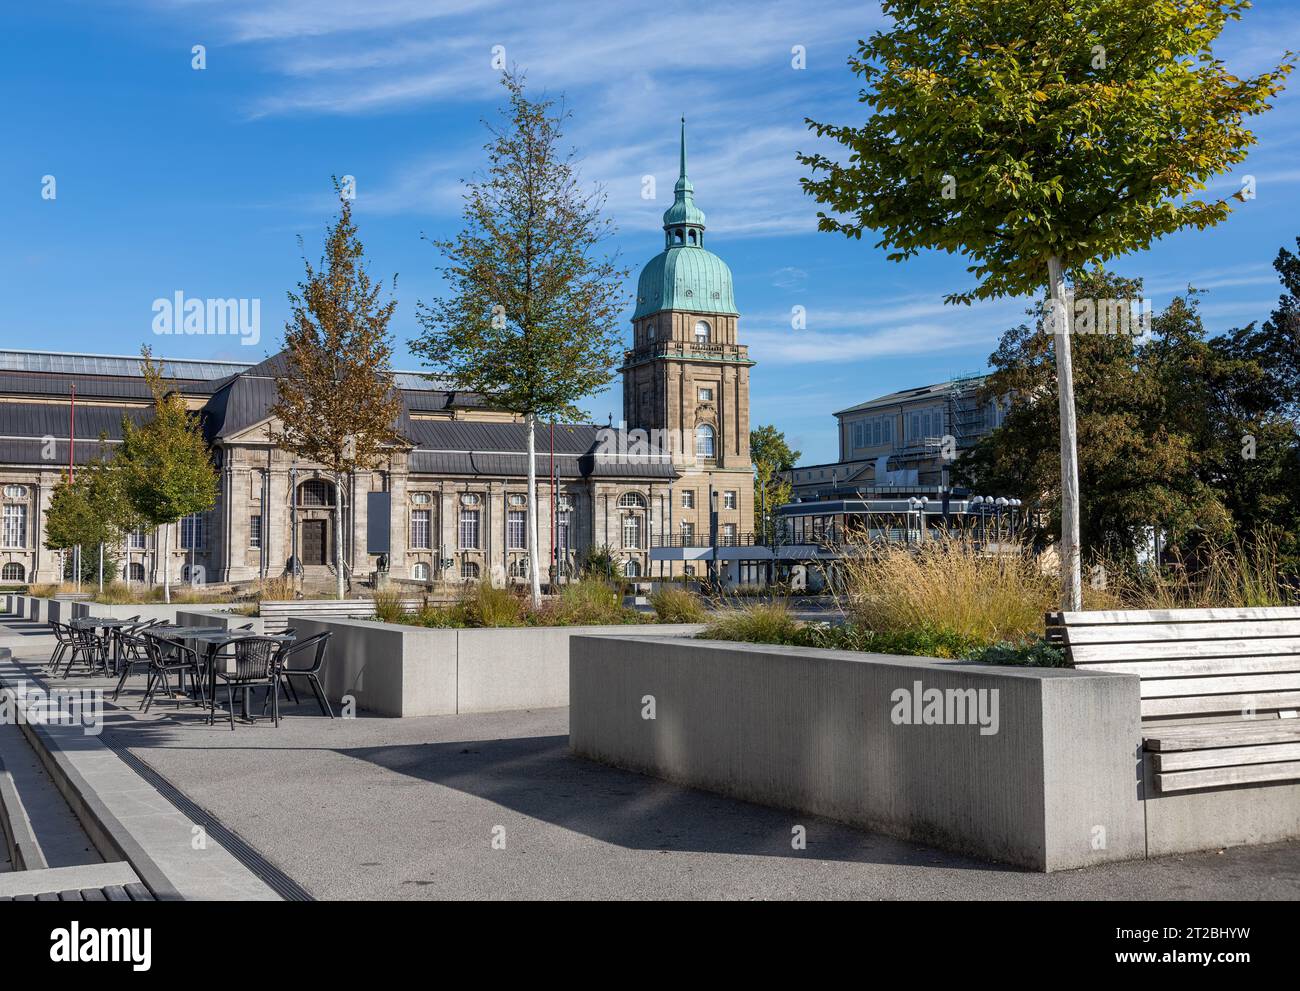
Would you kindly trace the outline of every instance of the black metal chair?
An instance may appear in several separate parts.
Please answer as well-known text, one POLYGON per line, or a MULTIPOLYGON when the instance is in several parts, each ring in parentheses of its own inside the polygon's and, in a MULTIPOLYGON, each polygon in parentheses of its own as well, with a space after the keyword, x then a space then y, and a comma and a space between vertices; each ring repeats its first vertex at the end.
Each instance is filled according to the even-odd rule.
POLYGON ((71 674, 73 665, 80 661, 85 664, 87 673, 94 673, 98 668, 107 666, 108 648, 107 640, 98 636, 93 628, 68 626, 71 636, 71 652, 66 661, 63 677, 68 678, 71 674))
POLYGON ((111 700, 115 703, 129 675, 138 669, 149 670, 151 663, 147 639, 144 632, 150 625, 155 625, 155 620, 120 630, 119 639, 121 650, 119 660, 120 676, 111 700))
POLYGON ((204 705, 204 693, 198 655, 193 649, 180 642, 163 643, 159 638, 145 635, 144 640, 150 663, 149 670, 149 680, 139 708, 146 713, 149 709, 159 685, 171 696, 179 709, 184 693, 184 677, 186 673, 190 674, 195 694, 190 700, 200 706, 204 705), (177 692, 172 692, 169 677, 173 673, 177 674, 177 692))
POLYGON ((243 692, 243 709, 248 712, 248 694, 256 688, 265 687, 270 695, 273 723, 278 728, 279 712, 279 672, 282 643, 277 639, 265 637, 246 637, 232 642, 233 652, 229 657, 213 656, 210 673, 211 697, 209 707, 209 726, 215 723, 217 680, 225 682, 230 725, 234 731, 234 694, 243 692))
POLYGON ((57 642, 47 665, 53 672, 57 674, 58 667, 66 654, 74 645, 71 626, 54 621, 49 624, 52 628, 57 642))
POLYGON ((332 710, 319 679, 326 655, 329 639, 333 634, 327 631, 288 646, 284 650, 281 655, 280 677, 284 685, 293 691, 293 701, 297 703, 298 697, 292 683, 293 678, 301 677, 307 680, 323 713, 334 719, 332 710), (290 659, 296 654, 305 654, 314 649, 314 654, 310 668, 290 668, 290 659))

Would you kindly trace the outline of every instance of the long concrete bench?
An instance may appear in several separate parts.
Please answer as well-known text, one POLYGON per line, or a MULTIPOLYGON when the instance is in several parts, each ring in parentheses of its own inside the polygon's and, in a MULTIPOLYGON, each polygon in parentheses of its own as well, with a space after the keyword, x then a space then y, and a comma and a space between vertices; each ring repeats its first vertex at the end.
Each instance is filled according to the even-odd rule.
POLYGON ((1143 747, 1158 794, 1300 780, 1300 607, 1093 611, 1048 613, 1048 627, 1062 640, 1076 669, 1139 675, 1143 747))

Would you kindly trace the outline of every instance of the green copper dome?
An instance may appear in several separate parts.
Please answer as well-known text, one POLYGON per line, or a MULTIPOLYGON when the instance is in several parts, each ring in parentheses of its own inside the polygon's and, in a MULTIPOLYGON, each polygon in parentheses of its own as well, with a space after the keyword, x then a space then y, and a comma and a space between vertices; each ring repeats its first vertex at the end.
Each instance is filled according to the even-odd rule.
POLYGON ((647 263, 638 279, 637 302, 633 320, 664 310, 675 310, 736 315, 731 272, 722 259, 703 248, 705 214, 694 204, 694 188, 687 175, 684 118, 682 124, 679 178, 674 188, 674 202, 664 214, 665 250, 647 263))

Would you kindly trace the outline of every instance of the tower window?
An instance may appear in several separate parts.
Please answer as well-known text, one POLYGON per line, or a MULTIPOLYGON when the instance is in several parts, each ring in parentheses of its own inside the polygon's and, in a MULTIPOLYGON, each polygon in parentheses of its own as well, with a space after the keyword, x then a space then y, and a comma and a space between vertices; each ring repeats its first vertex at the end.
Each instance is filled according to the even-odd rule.
POLYGON ((715 459, 715 430, 710 424, 700 424, 696 430, 696 453, 697 457, 708 459, 715 459))
POLYGON ((711 338, 711 327, 707 320, 697 320, 694 327, 694 334, 696 343, 708 343, 711 338))
POLYGON ((677 229, 674 233, 675 241, 678 245, 684 243, 684 233, 682 229, 677 229))

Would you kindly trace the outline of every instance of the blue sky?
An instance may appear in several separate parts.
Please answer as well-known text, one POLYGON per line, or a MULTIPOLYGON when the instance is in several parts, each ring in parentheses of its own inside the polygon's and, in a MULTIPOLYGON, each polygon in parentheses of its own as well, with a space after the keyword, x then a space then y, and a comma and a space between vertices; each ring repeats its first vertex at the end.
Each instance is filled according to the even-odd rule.
MULTIPOLYGON (((803 117, 857 123, 862 115, 845 58, 882 20, 876 5, 805 0, 764 3, 611 3, 378 0, 157 0, 46 4, 9 8, 1 69, 6 97, 5 150, 0 159, 0 286, 5 304, 3 346, 132 355, 146 342, 165 355, 256 360, 274 350, 288 311, 285 294, 302 275, 298 235, 314 259, 332 212, 330 174, 357 176, 356 214, 375 275, 398 274, 397 366, 416 368, 405 344, 417 331, 415 303, 437 294, 436 253, 420 238, 448 236, 459 226, 460 180, 482 164, 483 119, 501 103, 492 46, 526 71, 531 89, 565 97, 585 179, 605 185, 622 258, 634 274, 661 246, 660 218, 676 174, 677 117, 686 114, 696 200, 709 216, 709 246, 733 268, 742 337, 758 363, 752 378, 752 423, 776 423, 810 463, 835 458, 834 411, 887 392, 983 369, 1001 331, 1019 320, 1025 301, 1001 301, 969 309, 944 308, 942 296, 972 285, 960 259, 937 255, 895 265, 873 247, 815 231, 816 206, 799 191, 795 152, 815 148, 803 117), (250 348, 234 337, 154 336, 152 302, 180 291, 188 296, 260 298, 263 340, 250 348), (649 173, 658 182, 658 199, 643 201, 641 178, 649 173), (807 329, 789 329, 794 305, 807 308, 807 329), (192 45, 206 46, 206 69, 191 69, 192 45), (58 182, 55 200, 40 197, 45 174, 58 182), (805 46, 806 69, 791 68, 794 45, 805 46)), ((1217 230, 1179 234, 1115 267, 1143 279, 1157 307, 1190 282, 1210 291, 1202 307, 1212 331, 1264 318, 1279 294, 1271 259, 1300 234, 1300 77, 1256 124, 1260 143, 1236 175, 1255 175, 1258 195, 1217 230)), ((1241 23, 1228 27, 1219 53, 1239 75, 1260 71, 1300 44, 1300 1, 1261 0, 1241 23)), ((622 408, 616 387, 586 403, 595 421, 622 408)), ((1241 184, 1230 177, 1213 191, 1222 196, 1241 184)))

